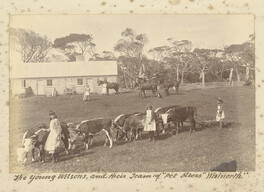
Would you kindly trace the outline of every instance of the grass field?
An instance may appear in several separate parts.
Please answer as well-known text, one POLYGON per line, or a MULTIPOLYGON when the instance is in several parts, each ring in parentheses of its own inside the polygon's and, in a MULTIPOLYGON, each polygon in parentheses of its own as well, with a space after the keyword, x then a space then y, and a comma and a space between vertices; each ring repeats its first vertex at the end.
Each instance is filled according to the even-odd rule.
POLYGON ((183 90, 178 94, 174 94, 168 97, 161 99, 154 97, 139 99, 136 92, 108 96, 92 95, 92 101, 82 102, 82 95, 68 96, 60 96, 55 98, 39 97, 35 97, 18 100, 11 100, 10 107, 10 172, 92 172, 96 171, 109 172, 115 172, 119 171, 126 172, 169 171, 208 171, 221 163, 236 160, 238 171, 246 171, 255 170, 255 119, 254 114, 255 104, 254 87, 222 87, 220 88, 187 90, 183 90), (52 164, 49 156, 46 163, 32 162, 28 161, 25 165, 16 162, 16 148, 21 145, 22 137, 23 133, 29 128, 41 123, 49 124, 48 113, 51 109, 56 112, 61 120, 68 122, 75 122, 98 117, 109 117, 113 118, 122 113, 143 112, 147 103, 151 103, 154 108, 175 104, 180 105, 192 105, 197 107, 198 113, 198 122, 205 120, 215 119, 217 97, 223 98, 226 121, 230 125, 220 130, 216 127, 201 129, 191 134, 188 133, 188 123, 185 123, 185 130, 178 135, 166 134, 161 135, 155 142, 148 142, 147 135, 143 135, 143 139, 129 143, 123 141, 115 142, 113 148, 103 147, 104 136, 95 137, 93 147, 87 152, 82 148, 78 148, 69 155, 62 154, 60 162, 52 164))

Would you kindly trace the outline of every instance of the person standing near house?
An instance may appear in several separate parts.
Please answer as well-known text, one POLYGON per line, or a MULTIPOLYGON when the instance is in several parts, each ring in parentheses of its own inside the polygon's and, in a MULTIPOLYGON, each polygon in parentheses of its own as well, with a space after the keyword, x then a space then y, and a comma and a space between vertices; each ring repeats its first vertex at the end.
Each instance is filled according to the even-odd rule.
POLYGON ((156 126, 155 113, 152 109, 152 107, 149 103, 146 108, 146 119, 145 123, 144 130, 145 131, 149 132, 149 141, 154 141, 154 133, 156 130, 156 126))
POLYGON ((107 95, 107 86, 106 82, 104 82, 102 90, 102 95, 107 95))
POLYGON ((90 96, 90 89, 88 84, 86 84, 85 88, 85 92, 83 97, 83 101, 87 101, 91 99, 89 98, 90 96))
POLYGON ((225 118, 225 114, 223 108, 223 101, 220 97, 218 98, 217 99, 217 105, 218 103, 216 117, 216 121, 220 123, 219 126, 220 130, 223 126, 223 122, 225 118))
POLYGON ((54 162, 58 161, 59 157, 58 148, 62 145, 61 134, 62 130, 60 122, 57 117, 55 113, 55 112, 50 111, 49 115, 50 117, 50 129, 49 127, 50 132, 49 134, 44 148, 45 150, 46 151, 52 154, 53 158, 52 162, 54 163, 54 162))

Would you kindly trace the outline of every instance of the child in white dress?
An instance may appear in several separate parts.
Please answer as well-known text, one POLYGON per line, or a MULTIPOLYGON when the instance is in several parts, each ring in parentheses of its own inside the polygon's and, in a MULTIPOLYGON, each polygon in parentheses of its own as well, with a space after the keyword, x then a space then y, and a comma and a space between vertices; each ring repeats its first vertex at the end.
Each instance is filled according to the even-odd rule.
POLYGON ((107 95, 107 84, 105 82, 103 85, 102 91, 102 95, 107 95))
POLYGON ((83 102, 84 101, 90 100, 89 96, 90 94, 90 89, 88 84, 86 84, 85 91, 83 98, 83 102))
POLYGON ((217 105, 218 103, 216 117, 216 121, 220 123, 219 129, 220 127, 220 130, 223 126, 223 122, 225 118, 225 114, 223 108, 223 100, 219 97, 217 100, 217 105))
POLYGON ((153 110, 152 111, 152 107, 149 103, 147 106, 146 115, 146 119, 145 123, 144 130, 145 131, 149 132, 149 141, 154 141, 154 132, 156 131, 156 127, 155 114, 153 110))
POLYGON ((56 114, 54 112, 50 112, 49 115, 51 120, 50 122, 50 126, 49 130, 50 132, 49 134, 44 148, 45 150, 46 151, 52 154, 53 158, 53 162, 54 162, 58 161, 59 155, 57 151, 60 146, 62 145, 61 134, 62 129, 61 126, 60 122, 57 118, 56 114))

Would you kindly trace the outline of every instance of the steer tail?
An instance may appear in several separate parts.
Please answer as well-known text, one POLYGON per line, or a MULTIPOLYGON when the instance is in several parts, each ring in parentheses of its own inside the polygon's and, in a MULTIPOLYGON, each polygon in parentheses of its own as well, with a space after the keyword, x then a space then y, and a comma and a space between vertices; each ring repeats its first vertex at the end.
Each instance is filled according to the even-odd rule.
POLYGON ((114 125, 115 123, 113 119, 111 119, 111 124, 109 133, 111 138, 112 138, 112 134, 114 130, 114 125))

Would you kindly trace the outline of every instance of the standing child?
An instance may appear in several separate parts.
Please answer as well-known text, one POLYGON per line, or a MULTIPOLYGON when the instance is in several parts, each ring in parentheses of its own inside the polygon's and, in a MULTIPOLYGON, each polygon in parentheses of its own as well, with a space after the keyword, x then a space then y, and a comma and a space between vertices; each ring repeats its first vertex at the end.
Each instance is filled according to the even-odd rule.
POLYGON ((52 154, 53 158, 53 162, 59 161, 58 160, 59 156, 58 152, 58 148, 60 147, 62 143, 61 136, 61 131, 62 131, 61 127, 60 122, 57 117, 55 113, 54 112, 50 112, 49 115, 51 120, 50 123, 50 132, 47 139, 45 146, 45 150, 52 154))
POLYGON ((156 127, 155 114, 153 110, 152 111, 152 107, 149 103, 146 108, 146 120, 145 122, 144 131, 148 131, 149 133, 149 141, 154 141, 154 131, 156 131, 156 127))
POLYGON ((105 83, 103 84, 102 93, 103 95, 107 95, 107 84, 105 83))
POLYGON ((87 83, 85 87, 85 92, 83 97, 83 101, 85 101, 89 100, 90 90, 89 86, 87 83))
POLYGON ((219 97, 217 100, 217 105, 218 103, 216 117, 216 121, 220 123, 219 129, 220 127, 220 130, 223 126, 223 122, 225 118, 225 116, 223 108, 223 100, 219 97))

